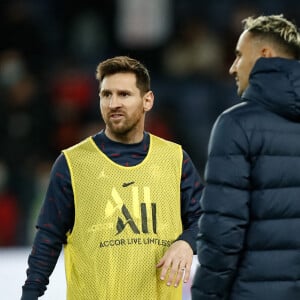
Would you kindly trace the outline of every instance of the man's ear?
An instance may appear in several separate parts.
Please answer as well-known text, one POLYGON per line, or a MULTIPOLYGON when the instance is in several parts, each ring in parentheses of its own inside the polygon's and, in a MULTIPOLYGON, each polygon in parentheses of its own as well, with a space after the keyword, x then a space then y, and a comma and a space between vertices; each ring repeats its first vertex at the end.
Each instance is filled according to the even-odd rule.
POLYGON ((148 91, 143 97, 144 109, 145 112, 150 111, 152 109, 154 102, 154 95, 152 91, 148 91))
POLYGON ((275 57, 276 55, 276 54, 273 48, 269 47, 263 47, 261 51, 262 57, 268 58, 275 57))

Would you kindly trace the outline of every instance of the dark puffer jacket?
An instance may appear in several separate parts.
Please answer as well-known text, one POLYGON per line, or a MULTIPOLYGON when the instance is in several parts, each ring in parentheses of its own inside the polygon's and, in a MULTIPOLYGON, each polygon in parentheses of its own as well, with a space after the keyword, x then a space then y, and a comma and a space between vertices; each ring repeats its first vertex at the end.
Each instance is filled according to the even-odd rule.
POLYGON ((243 95, 243 102, 224 112, 215 123, 210 139, 208 160, 205 175, 207 185, 201 199, 201 205, 204 212, 199 221, 198 256, 201 266, 197 270, 192 288, 192 300, 226 299, 231 300, 300 300, 300 62, 278 58, 261 58, 256 63, 251 73, 249 86, 243 95))

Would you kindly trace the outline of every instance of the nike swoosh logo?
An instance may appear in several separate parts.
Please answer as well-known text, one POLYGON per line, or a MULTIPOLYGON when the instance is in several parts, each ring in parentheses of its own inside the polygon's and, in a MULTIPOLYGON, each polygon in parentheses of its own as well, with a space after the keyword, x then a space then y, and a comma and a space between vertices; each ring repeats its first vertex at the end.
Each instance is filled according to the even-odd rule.
POLYGON ((123 182, 122 187, 127 187, 135 183, 134 181, 130 181, 132 182, 124 183, 123 182))

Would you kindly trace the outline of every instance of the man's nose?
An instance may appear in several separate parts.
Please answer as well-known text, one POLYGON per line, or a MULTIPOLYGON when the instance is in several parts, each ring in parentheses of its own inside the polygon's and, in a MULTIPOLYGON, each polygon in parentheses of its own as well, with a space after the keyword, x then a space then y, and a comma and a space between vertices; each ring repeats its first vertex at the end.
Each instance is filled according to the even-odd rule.
POLYGON ((232 75, 236 73, 236 66, 235 61, 234 61, 229 69, 229 74, 232 75))
POLYGON ((109 107, 111 108, 118 107, 120 106, 120 102, 118 96, 116 95, 112 95, 109 103, 109 107))

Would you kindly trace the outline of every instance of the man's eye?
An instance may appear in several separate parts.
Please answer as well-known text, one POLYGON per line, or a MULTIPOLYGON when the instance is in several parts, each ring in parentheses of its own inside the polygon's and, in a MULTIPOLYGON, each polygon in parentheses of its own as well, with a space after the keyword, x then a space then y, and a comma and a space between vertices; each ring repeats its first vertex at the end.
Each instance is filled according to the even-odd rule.
POLYGON ((101 98, 107 98, 111 95, 109 94, 111 93, 105 92, 100 94, 101 98))

